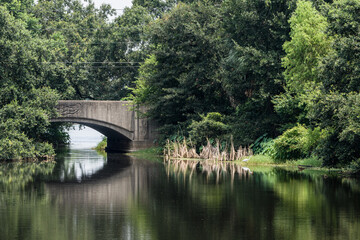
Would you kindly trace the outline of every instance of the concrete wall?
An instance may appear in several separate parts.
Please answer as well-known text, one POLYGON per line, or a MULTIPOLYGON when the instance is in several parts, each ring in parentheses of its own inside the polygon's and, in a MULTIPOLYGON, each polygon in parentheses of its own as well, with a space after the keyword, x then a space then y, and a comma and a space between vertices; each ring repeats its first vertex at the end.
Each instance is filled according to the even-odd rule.
POLYGON ((136 150, 152 146, 155 138, 157 137, 156 124, 148 119, 139 117, 136 111, 147 112, 145 107, 134 109, 132 102, 124 101, 99 101, 77 100, 61 100, 57 107, 60 116, 58 118, 50 120, 53 122, 68 122, 84 124, 100 132, 108 137, 108 150, 124 152, 136 150))

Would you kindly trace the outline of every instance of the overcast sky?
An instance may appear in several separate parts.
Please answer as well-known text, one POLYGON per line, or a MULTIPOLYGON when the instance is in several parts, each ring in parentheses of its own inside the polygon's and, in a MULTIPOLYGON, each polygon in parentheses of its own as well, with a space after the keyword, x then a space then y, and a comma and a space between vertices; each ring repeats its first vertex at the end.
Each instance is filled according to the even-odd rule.
POLYGON ((132 0, 93 0, 95 4, 96 7, 98 7, 102 4, 104 3, 109 4, 115 9, 122 9, 126 7, 130 7, 132 4, 131 5, 132 0))

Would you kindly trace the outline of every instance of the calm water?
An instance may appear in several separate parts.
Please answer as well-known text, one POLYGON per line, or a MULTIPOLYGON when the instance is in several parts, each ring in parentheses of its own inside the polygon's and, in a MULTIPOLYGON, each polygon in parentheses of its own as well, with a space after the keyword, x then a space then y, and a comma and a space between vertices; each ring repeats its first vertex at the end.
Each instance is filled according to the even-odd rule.
POLYGON ((172 163, 128 157, 114 154, 104 157, 89 149, 68 149, 57 157, 57 164, 0 164, 0 239, 167 239, 321 239, 360 239, 360 186, 357 180, 332 177, 327 173, 317 173, 309 171, 286 170, 277 168, 252 168, 252 174, 236 165, 212 164, 196 165, 196 162, 176 161, 172 163))

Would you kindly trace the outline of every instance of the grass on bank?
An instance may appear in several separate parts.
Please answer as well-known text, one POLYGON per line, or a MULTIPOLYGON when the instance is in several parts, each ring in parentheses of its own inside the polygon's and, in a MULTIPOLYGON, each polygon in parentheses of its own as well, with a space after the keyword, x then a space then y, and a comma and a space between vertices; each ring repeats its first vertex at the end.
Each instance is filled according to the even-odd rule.
POLYGON ((266 165, 287 166, 292 166, 305 165, 315 167, 321 167, 322 165, 322 161, 314 157, 312 157, 296 160, 289 160, 285 162, 277 162, 269 156, 263 155, 255 155, 248 157, 244 157, 241 159, 234 162, 249 165, 266 165), (250 159, 249 161, 245 162, 241 161, 246 158, 250 159))
POLYGON ((128 154, 134 156, 138 158, 141 158, 153 161, 157 161, 161 159, 162 159, 162 147, 158 147, 152 147, 145 149, 138 150, 130 153, 128 154))

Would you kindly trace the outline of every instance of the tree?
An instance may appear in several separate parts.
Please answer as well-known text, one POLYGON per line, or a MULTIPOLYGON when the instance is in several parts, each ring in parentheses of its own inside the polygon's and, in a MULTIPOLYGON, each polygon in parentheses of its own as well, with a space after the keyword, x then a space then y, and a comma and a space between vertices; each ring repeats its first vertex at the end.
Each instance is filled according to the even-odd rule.
POLYGON ((284 74, 284 85, 285 93, 278 95, 273 99, 276 111, 286 120, 285 124, 285 128, 294 126, 296 122, 304 124, 309 124, 307 113, 312 104, 313 100, 321 90, 323 86, 319 74, 319 67, 322 59, 332 51, 332 38, 326 33, 328 26, 327 20, 313 7, 311 2, 307 1, 298 1, 296 9, 289 21, 291 29, 290 36, 291 40, 284 43, 283 47, 286 53, 282 60, 282 64, 285 69, 284 74))
POLYGON ((291 32, 290 33, 291 40, 286 42, 283 47, 287 55, 282 59, 283 63, 286 86, 289 91, 300 94, 305 93, 305 91, 309 91, 315 87, 319 86, 319 77, 318 69, 321 59, 325 56, 332 50, 331 46, 332 38, 328 36, 326 32, 328 25, 326 18, 323 16, 313 7, 311 2, 307 1, 298 1, 296 10, 290 19, 291 32))
POLYGON ((59 96, 55 91, 44 87, 43 69, 38 65, 39 57, 38 52, 43 52, 46 45, 42 40, 31 35, 31 32, 25 29, 26 24, 22 20, 18 20, 11 16, 5 7, 0 6, 0 72, 1 76, 0 83, 0 126, 1 135, 0 138, 0 159, 17 159, 25 157, 36 157, 44 155, 53 154, 52 146, 46 142, 45 136, 47 132, 47 128, 50 124, 48 120, 56 115, 55 108, 54 108, 59 96))
POLYGON ((148 43, 146 39, 145 33, 151 18, 146 9, 140 6, 132 6, 134 7, 125 9, 123 14, 117 18, 110 25, 108 30, 99 31, 94 37, 93 44, 91 51, 93 55, 92 61, 95 63, 89 73, 89 77, 92 81, 96 81, 97 90, 93 94, 94 98, 99 99, 105 99, 118 100, 128 96, 130 91, 129 88, 134 87, 135 83, 135 79, 138 75, 138 66, 143 62, 148 52, 148 43))
POLYGON ((220 27, 219 23, 220 17, 216 8, 202 3, 195 3, 188 5, 180 3, 170 12, 153 22, 151 26, 149 40, 153 47, 151 56, 141 67, 135 98, 151 106, 150 114, 169 130, 168 134, 174 132, 178 124, 189 124, 192 119, 197 119, 199 113, 216 112, 227 112, 228 105, 218 77, 218 71, 222 53, 219 31, 220 27))
POLYGON ((360 2, 355 0, 337 0, 328 9, 327 16, 329 23, 329 33, 334 37, 333 46, 332 46, 334 50, 323 59, 320 70, 321 79, 327 91, 338 91, 343 92, 360 91, 360 83, 359 85, 360 77, 360 37, 359 33, 360 25, 360 18, 359 14, 360 8, 360 2))
POLYGON ((282 48, 283 43, 288 39, 290 28, 288 21, 290 15, 293 11, 295 1, 284 1, 280 0, 272 1, 257 0, 253 1, 241 0, 242 1, 228 0, 223 2, 223 20, 222 25, 225 31, 223 38, 227 43, 227 52, 222 65, 222 84, 233 109, 233 129, 235 141, 241 144, 250 144, 265 133, 272 137, 278 134, 277 128, 281 121, 275 112, 271 100, 273 96, 281 93, 283 89, 280 83, 283 79, 281 63, 281 59, 285 54, 282 48))
POLYGON ((360 5, 359 1, 345 0, 339 0, 328 6, 326 14, 329 22, 328 31, 334 38, 332 46, 333 50, 328 53, 323 59, 320 66, 319 74, 319 78, 322 82, 324 87, 321 93, 314 101, 313 106, 308 114, 312 121, 330 133, 318 150, 318 156, 324 160, 324 164, 330 166, 339 165, 353 165, 358 167, 358 163, 360 158, 360 149, 358 144, 360 137, 359 114, 360 114, 359 103, 359 93, 360 53, 359 49, 360 43, 359 31, 360 27, 360 19, 359 15, 360 5))

